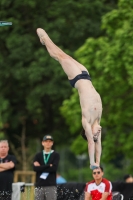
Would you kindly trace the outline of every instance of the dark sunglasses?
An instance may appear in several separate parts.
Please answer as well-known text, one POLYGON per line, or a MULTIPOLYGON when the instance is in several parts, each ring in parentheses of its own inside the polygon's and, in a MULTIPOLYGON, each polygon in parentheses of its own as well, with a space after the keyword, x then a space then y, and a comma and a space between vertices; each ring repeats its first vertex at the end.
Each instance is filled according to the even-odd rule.
POLYGON ((100 174, 100 171, 96 172, 93 172, 94 176, 96 174, 100 174))

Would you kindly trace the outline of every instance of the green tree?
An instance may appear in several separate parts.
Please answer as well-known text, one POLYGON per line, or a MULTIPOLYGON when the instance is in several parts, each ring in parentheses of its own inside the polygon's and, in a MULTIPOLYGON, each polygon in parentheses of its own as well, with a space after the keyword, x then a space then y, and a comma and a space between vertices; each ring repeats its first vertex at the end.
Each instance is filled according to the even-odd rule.
MULTIPOLYGON (((120 167, 125 170, 131 173, 133 169, 133 159, 132 161, 133 153, 132 149, 133 147, 132 140, 133 142, 133 123, 132 125, 133 109, 132 103, 133 95, 133 34, 133 28, 132 24, 133 20, 133 0, 120 0, 118 5, 118 9, 115 9, 103 16, 102 21, 102 29, 105 30, 105 36, 97 38, 98 39, 92 38, 87 39, 84 45, 76 51, 76 56, 79 61, 86 66, 90 73, 92 77, 92 81, 95 87, 100 94, 102 99, 103 105, 103 113, 101 122, 102 126, 102 144, 103 148, 102 157, 102 162, 107 164, 112 162, 115 167, 120 167)), ((74 90, 72 95, 70 99, 64 101, 61 111, 66 118, 66 120, 69 125, 71 133, 75 135, 80 132, 81 126, 81 117, 79 104, 78 99, 77 91, 74 90), (73 105, 75 109, 72 109, 73 105)), ((78 136, 72 145, 73 151, 79 154, 86 150, 87 151, 86 141, 82 144, 81 148, 78 146, 81 145, 81 136, 78 136)))
POLYGON ((82 2, 73 0, 65 1, 54 1, 44 0, 43 5, 41 0, 26 0, 22 1, 18 0, 1 0, 0 9, 0 16, 1 20, 12 21, 13 25, 9 27, 0 27, 0 90, 3 101, 0 106, 3 125, 5 127, 4 133, 6 133, 6 137, 15 144, 16 148, 20 146, 20 143, 17 138, 20 138, 24 128, 26 137, 26 146, 29 146, 29 141, 33 138, 42 138, 44 133, 49 133, 54 136, 57 144, 65 144, 66 140, 71 143, 72 138, 69 137, 68 130, 64 120, 59 111, 59 108, 63 100, 68 98, 72 92, 65 75, 58 63, 51 59, 46 51, 41 45, 35 31, 37 27, 41 27, 45 29, 56 44, 73 56, 73 52, 83 44, 86 38, 93 36, 94 37, 104 34, 104 31, 100 30, 101 20, 101 16, 113 8, 117 4, 105 1, 98 0, 90 1, 83 0, 82 2), (25 119, 25 129, 22 123, 22 119, 25 119), (6 101, 6 107, 2 108, 6 101), (62 133, 64 141, 62 143, 62 133), (3 124, 8 124, 7 127, 3 124))

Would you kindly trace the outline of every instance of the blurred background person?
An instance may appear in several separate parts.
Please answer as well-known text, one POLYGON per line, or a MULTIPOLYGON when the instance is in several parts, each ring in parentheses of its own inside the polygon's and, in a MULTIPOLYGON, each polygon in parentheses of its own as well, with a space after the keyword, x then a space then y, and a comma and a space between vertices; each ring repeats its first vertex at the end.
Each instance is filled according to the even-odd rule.
POLYGON ((64 178, 59 174, 57 172, 56 179, 56 183, 58 184, 62 184, 67 182, 65 178, 64 178))
POLYGON ((85 191, 85 200, 91 200, 89 199, 96 200, 112 200, 112 185, 110 181, 104 178, 103 179, 104 171, 103 173, 103 169, 101 166, 98 168, 93 170, 92 175, 94 179, 94 180, 91 181, 86 184, 85 191))
POLYGON ((11 200, 12 190, 13 176, 15 168, 16 163, 16 159, 14 155, 9 155, 8 153, 9 149, 9 145, 7 140, 1 140, 0 143, 0 200, 11 200))
POLYGON ((52 149, 53 143, 54 145, 53 137, 50 135, 45 135, 43 138, 42 144, 43 148, 43 151, 40 152, 35 155, 33 166, 34 170, 36 173, 35 193, 35 200, 56 200, 57 198, 56 176, 58 166, 60 158, 59 154, 53 150, 52 149))
POLYGON ((132 175, 128 174, 127 173, 124 177, 124 181, 127 183, 133 183, 133 179, 132 175))

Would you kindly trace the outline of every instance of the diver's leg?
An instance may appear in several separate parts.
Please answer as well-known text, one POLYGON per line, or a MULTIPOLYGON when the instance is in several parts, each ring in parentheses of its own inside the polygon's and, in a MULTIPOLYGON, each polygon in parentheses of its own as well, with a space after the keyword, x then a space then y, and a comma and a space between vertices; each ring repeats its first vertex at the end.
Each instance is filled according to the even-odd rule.
POLYGON ((90 161, 90 166, 91 164, 90 168, 93 169, 97 168, 99 166, 95 161, 95 144, 93 140, 93 136, 91 127, 91 123, 90 125, 84 116, 82 116, 82 124, 85 131, 86 136, 88 141, 88 150, 90 161))
POLYGON ((95 154, 96 162, 99 166, 100 165, 101 151, 102 151, 101 142, 101 131, 98 136, 97 142, 95 144, 95 150, 96 156, 95 154))
POLYGON ((41 43, 45 45, 51 57, 52 57, 56 60, 59 61, 64 71, 68 77, 68 79, 73 79, 76 75, 80 74, 83 70, 86 70, 87 72, 86 68, 75 60, 64 52, 57 46, 55 45, 49 37, 47 33, 42 29, 38 28, 37 31, 37 33, 40 39, 41 43))

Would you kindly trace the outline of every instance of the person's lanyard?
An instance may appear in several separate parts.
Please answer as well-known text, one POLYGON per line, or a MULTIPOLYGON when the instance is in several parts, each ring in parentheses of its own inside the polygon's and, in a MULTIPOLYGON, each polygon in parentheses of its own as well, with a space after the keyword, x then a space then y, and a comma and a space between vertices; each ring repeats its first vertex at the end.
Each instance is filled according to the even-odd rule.
POLYGON ((46 156, 44 151, 43 150, 43 155, 45 164, 47 164, 48 161, 50 157, 52 151, 50 151, 50 152, 47 156, 46 158, 46 156))

